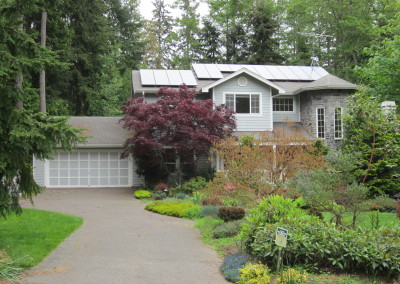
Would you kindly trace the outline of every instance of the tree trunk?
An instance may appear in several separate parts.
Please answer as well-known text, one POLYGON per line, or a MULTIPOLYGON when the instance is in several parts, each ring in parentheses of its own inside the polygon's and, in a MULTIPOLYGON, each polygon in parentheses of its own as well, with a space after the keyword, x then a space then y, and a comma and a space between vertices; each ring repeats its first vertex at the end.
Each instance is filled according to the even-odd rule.
MULTIPOLYGON (((46 113, 46 92, 45 69, 43 66, 40 72, 40 100, 40 112, 46 113)), ((41 20, 41 47, 45 48, 46 46, 46 37, 47 29, 46 31, 47 17, 47 12, 43 10, 41 20)))

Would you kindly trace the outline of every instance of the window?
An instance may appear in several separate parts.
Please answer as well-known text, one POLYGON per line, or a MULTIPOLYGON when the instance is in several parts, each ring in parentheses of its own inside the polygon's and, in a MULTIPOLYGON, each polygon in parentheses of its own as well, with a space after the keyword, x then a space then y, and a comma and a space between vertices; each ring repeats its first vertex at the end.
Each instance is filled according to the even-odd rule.
POLYGON ((323 108, 317 108, 317 137, 320 138, 325 138, 325 109, 323 108))
POLYGON ((282 111, 286 112, 295 110, 294 109, 293 104, 293 98, 273 98, 273 111, 282 111))
POLYGON ((339 139, 343 138, 342 120, 342 109, 340 108, 335 108, 334 119, 334 137, 335 139, 339 139))
POLYGON ((225 99, 226 107, 234 111, 239 114, 241 113, 244 114, 259 114, 260 112, 260 95, 258 94, 226 94, 225 99))

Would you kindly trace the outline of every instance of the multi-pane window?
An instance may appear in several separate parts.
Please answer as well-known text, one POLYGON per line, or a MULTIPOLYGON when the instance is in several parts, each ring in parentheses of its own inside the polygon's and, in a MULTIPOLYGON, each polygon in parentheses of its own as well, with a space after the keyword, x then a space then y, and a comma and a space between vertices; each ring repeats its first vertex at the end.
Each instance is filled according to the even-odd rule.
POLYGON ((236 113, 251 114, 259 114, 260 112, 260 95, 258 94, 226 94, 225 98, 225 102, 227 107, 228 108, 235 111, 236 113))
POLYGON ((294 110, 293 103, 293 98, 274 98, 273 101, 273 111, 285 111, 285 112, 294 110))
POLYGON ((339 139, 343 138, 343 133, 342 116, 342 109, 340 108, 335 108, 334 117, 334 137, 335 139, 339 139))
POLYGON ((320 138, 325 138, 325 109, 323 108, 317 108, 317 137, 320 138))

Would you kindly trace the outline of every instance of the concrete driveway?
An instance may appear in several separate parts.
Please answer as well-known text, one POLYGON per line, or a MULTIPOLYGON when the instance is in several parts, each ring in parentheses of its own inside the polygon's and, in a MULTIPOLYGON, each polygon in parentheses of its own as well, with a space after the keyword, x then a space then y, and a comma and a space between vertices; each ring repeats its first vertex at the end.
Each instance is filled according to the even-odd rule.
POLYGON ((48 189, 34 199, 34 207, 25 201, 21 204, 25 207, 59 212, 84 217, 84 225, 68 238, 40 264, 29 272, 21 283, 72 283, 76 284, 83 283, 175 283, 200 283, 227 283, 219 272, 219 266, 222 261, 216 255, 214 251, 201 242, 198 230, 193 228, 193 222, 148 212, 143 209, 144 205, 132 197, 132 190, 125 188, 84 188, 80 189, 48 189))

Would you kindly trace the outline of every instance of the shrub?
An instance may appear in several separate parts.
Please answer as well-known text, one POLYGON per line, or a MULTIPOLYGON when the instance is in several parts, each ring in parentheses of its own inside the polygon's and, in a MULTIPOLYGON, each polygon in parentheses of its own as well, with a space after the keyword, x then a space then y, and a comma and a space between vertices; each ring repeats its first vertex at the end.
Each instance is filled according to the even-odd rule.
POLYGON ((240 269, 239 268, 240 274, 240 280, 236 283, 241 284, 269 284, 271 279, 269 274, 270 272, 267 266, 264 265, 260 263, 261 264, 257 264, 247 263, 244 268, 240 269))
POLYGON ((150 198, 152 197, 152 193, 150 191, 146 190, 136 190, 134 193, 134 197, 138 199, 150 198))
POLYGON ((226 257, 225 258, 220 268, 220 270, 225 279, 232 282, 236 283, 239 279, 240 272, 239 269, 243 268, 249 261, 250 263, 250 257, 246 254, 242 252, 236 252, 238 253, 231 254, 226 257))
POLYGON ((200 176, 196 177, 195 177, 186 182, 181 185, 180 190, 181 191, 187 194, 191 194, 196 191, 198 191, 205 188, 207 186, 207 182, 206 179, 200 176))
POLYGON ((275 265, 278 248, 274 242, 277 227, 283 227, 289 231, 287 246, 283 260, 284 265, 293 266, 306 264, 311 266, 337 269, 343 271, 364 271, 369 274, 379 274, 394 277, 400 275, 400 230, 400 225, 389 228, 381 228, 374 230, 360 228, 344 230, 337 230, 333 224, 326 224, 314 216, 307 215, 305 210, 298 208, 297 200, 276 199, 276 197, 269 197, 249 212, 240 235, 245 242, 246 249, 252 255, 270 265, 275 265), (281 211, 285 206, 288 210, 285 215, 281 211))
POLYGON ((216 206, 218 205, 222 206, 223 204, 221 200, 217 198, 206 198, 202 200, 202 205, 204 206, 208 205, 212 205, 216 206))
POLYGON ((238 221, 233 221, 219 224, 214 228, 213 233, 213 237, 218 239, 219 238, 233 237, 237 235, 240 231, 241 229, 241 225, 242 221, 240 220, 236 220, 238 221))
POLYGON ((187 198, 187 195, 186 194, 182 192, 179 192, 175 194, 175 198, 182 200, 187 198))
POLYGON ((146 205, 145 209, 154 212, 159 213, 165 215, 178 217, 183 218, 196 218, 200 216, 200 206, 189 203, 174 203, 170 202, 156 201, 156 202, 146 205))
POLYGON ((381 212, 390 212, 396 208, 396 201, 392 198, 389 197, 385 195, 380 195, 382 196, 378 196, 372 200, 371 199, 370 209, 373 210, 377 210, 381 212))
POLYGON ((219 212, 218 214, 219 218, 225 221, 226 222, 243 219, 245 215, 245 210, 241 207, 236 207, 232 206, 228 207, 224 206, 219 208, 219 212))
POLYGON ((198 205, 202 203, 202 201, 205 197, 205 195, 200 192, 194 192, 192 197, 192 201, 194 204, 198 204, 198 205))
POLYGON ((207 206, 203 206, 201 210, 201 217, 205 217, 210 216, 216 219, 218 218, 218 214, 220 206, 206 205, 207 206))
POLYGON ((154 191, 152 194, 153 198, 156 200, 162 200, 166 198, 167 198, 167 193, 162 191, 154 191))
POLYGON ((308 276, 306 271, 299 271, 293 268, 289 268, 285 270, 277 277, 276 282, 278 284, 288 284, 303 283, 307 283, 307 276, 308 276))
POLYGON ((169 188, 168 184, 164 183, 161 182, 161 183, 156 184, 154 188, 154 190, 159 191, 168 191, 169 189, 169 188))

